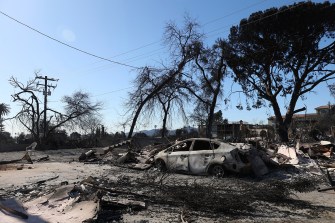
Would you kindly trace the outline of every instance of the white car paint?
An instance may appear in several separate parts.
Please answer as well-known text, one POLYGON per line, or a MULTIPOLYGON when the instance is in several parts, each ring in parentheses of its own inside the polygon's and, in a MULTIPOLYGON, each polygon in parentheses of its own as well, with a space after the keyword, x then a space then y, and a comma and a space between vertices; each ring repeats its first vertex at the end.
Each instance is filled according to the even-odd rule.
POLYGON ((249 149, 250 145, 242 143, 227 143, 216 140, 205 138, 190 138, 177 143, 174 145, 158 153, 154 158, 155 162, 159 161, 163 161, 167 169, 174 171, 179 171, 188 172, 194 174, 204 174, 208 173, 213 165, 224 165, 226 169, 228 169, 237 172, 245 166, 239 157, 237 152, 232 150, 239 149, 249 149))

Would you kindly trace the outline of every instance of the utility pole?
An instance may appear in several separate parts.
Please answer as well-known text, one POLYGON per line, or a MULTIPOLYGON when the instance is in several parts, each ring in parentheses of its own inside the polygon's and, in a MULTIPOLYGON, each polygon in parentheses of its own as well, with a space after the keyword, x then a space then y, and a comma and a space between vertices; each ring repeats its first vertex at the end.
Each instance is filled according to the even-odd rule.
POLYGON ((43 124, 44 126, 43 137, 46 138, 47 128, 47 96, 50 96, 51 94, 50 88, 56 89, 54 88, 58 87, 53 85, 48 85, 48 81, 57 81, 60 79, 49 78, 46 76, 36 76, 36 79, 40 79, 44 80, 44 84, 37 83, 37 86, 42 86, 44 87, 43 91, 44 99, 44 117, 43 124))

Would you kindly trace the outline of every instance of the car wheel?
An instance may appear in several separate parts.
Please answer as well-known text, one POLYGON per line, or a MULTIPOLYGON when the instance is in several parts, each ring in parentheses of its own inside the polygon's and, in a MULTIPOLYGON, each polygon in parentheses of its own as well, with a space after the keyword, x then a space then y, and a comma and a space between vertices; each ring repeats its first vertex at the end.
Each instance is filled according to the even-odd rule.
POLYGON ((160 159, 159 159, 155 161, 155 166, 158 170, 162 171, 166 171, 166 166, 164 161, 160 159))
POLYGON ((213 165, 210 169, 210 175, 218 177, 223 177, 225 173, 224 167, 221 165, 213 165))

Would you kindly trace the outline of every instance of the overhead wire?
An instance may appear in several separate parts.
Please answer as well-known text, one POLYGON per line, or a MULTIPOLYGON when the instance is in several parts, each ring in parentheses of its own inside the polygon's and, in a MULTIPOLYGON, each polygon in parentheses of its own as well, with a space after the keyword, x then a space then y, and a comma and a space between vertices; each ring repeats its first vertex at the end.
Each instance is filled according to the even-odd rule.
MULTIPOLYGON (((215 22, 228 17, 245 10, 251 8, 255 6, 263 3, 269 0, 262 0, 258 2, 247 6, 243 8, 232 12, 224 16, 220 17, 216 19, 211 20, 203 24, 203 26, 207 26, 207 25, 215 22)), ((159 43, 161 43, 161 41, 156 41, 151 43, 150 43, 140 47, 128 51, 111 57, 112 58, 113 58, 130 53, 131 52, 138 51, 136 50, 140 49, 159 43)), ((134 58, 133 56, 133 58, 128 59, 124 60, 127 61, 134 58)), ((146 54, 142 54, 141 56, 145 55, 146 54)), ((161 48, 159 49, 165 49, 163 48, 165 47, 161 48)), ((140 56, 135 56, 135 57, 139 57, 140 56)), ((149 52, 150 53, 153 51, 149 52)), ((154 51, 156 51, 155 49, 154 51)))
POLYGON ((113 93, 126 90, 133 88, 134 87, 126 87, 128 88, 124 88, 120 89, 107 92, 96 95, 93 95, 93 97, 103 96, 104 95, 113 93))
POLYGON ((0 13, 12 20, 36 32, 41 35, 46 37, 63 45, 80 52, 96 58, 106 61, 123 66, 130 67, 130 68, 139 69, 139 67, 136 67, 128 64, 122 63, 103 57, 97 55, 84 50, 82 50, 78 48, 66 43, 59 40, 44 33, 22 22, 16 19, 1 11, 0 12, 0 13))
MULTIPOLYGON (((116 64, 133 68, 138 69, 140 68, 138 67, 137 67, 127 64, 115 61, 112 60, 107 58, 101 57, 96 55, 80 49, 63 42, 48 35, 43 33, 40 31, 12 17, 1 11, 0 12, 0 13, 7 17, 24 26, 48 38, 73 49, 86 54, 97 58, 106 61, 116 64)), ((210 21, 204 24, 204 26, 230 16, 237 13, 250 8, 256 5, 258 5, 268 0, 263 0, 261 1, 256 3, 235 11, 227 15, 210 21)), ((161 41, 156 41, 151 43, 150 43, 134 49, 128 51, 114 56, 110 58, 113 58, 133 52, 158 43, 161 41)), ((245 24, 243 24, 243 26, 260 21, 283 12, 279 11, 275 13, 259 19, 254 21, 249 22, 245 24)), ((130 87, 126 88, 100 94, 94 96, 99 96, 112 93, 132 88, 130 87)), ((147 54, 143 54, 128 59, 129 62, 129 60, 133 61, 135 60, 132 60, 145 55, 147 54)), ((286 9, 284 11, 288 10, 292 9, 292 7, 297 7, 298 5, 297 6, 293 6, 286 9)), ((153 51, 150 53, 164 49, 164 47, 153 51)), ((207 32, 207 34, 222 29, 222 28, 213 31, 207 32)), ((223 27, 226 28, 227 26, 223 27)), ((234 24, 229 25, 230 26, 234 24)))
POLYGON ((268 0, 263 0, 261 1, 260 1, 256 3, 249 5, 241 9, 236 10, 224 16, 220 17, 216 19, 211 20, 203 24, 203 26, 206 26, 207 25, 223 19, 233 15, 240 12, 253 7, 257 5, 261 4, 266 1, 268 0))
POLYGON ((150 52, 139 55, 129 58, 124 61, 129 62, 133 62, 138 60, 139 59, 147 58, 149 56, 155 55, 159 53, 159 52, 165 48, 166 47, 161 47, 161 48, 154 50, 150 51, 150 52))
MULTIPOLYGON (((1 11, 0 12, 0 13, 14 21, 46 37, 63 45, 93 57, 119 65, 125 66, 136 69, 139 69, 139 67, 134 66, 109 59, 113 58, 128 54, 128 53, 133 52, 138 50, 161 42, 162 41, 155 41, 145 45, 136 48, 114 56, 110 57, 110 58, 102 57, 84 50, 78 48, 59 40, 44 33, 20 21, 16 19, 1 11)), ((256 3, 250 5, 241 9, 235 11, 224 16, 210 21, 205 23, 204 26, 235 14, 255 6, 261 4, 268 0, 263 0, 256 3)), ((141 54, 143 55, 136 56, 132 58, 128 59, 126 59, 126 61, 130 60, 136 57, 140 57, 146 54, 141 54)), ((211 33, 219 30, 223 28, 219 28, 219 29, 214 30, 207 33, 211 33)), ((226 29, 227 26, 222 27, 226 29)))
MULTIPOLYGON (((225 18, 245 10, 253 7, 260 4, 268 0, 263 0, 256 3, 235 11, 231 13, 216 19, 214 19, 210 21, 203 24, 203 26, 205 26, 209 24, 225 18)), ((236 23, 229 24, 211 31, 204 33, 204 35, 207 35, 218 31, 223 29, 228 28, 228 29, 219 32, 213 35, 208 36, 210 37, 215 36, 224 32, 228 32, 229 31, 231 26, 238 24, 235 22, 236 23)), ((136 56, 122 61, 130 63, 141 59, 144 59, 153 55, 156 55, 154 54, 150 54, 146 53, 138 56, 136 56), (134 60, 131 59, 136 59, 134 60)), ((248 25, 252 23, 258 22, 272 16, 274 16, 284 11, 289 10, 293 8, 299 6, 297 5, 295 6, 293 6, 287 9, 282 11, 278 11, 278 12, 259 19, 254 21, 249 22, 245 24, 241 25, 241 27, 248 25)), ((163 49, 164 49, 164 47, 157 50, 150 51, 149 53, 163 49)), ((295 0, 293 0, 289 2, 291 4, 297 1, 295 0)), ((155 43, 159 43, 159 41, 157 41, 153 43, 154 44, 155 43)), ((153 44, 148 44, 148 45, 152 45, 153 44)))
MULTIPOLYGON (((203 24, 203 26, 207 26, 207 25, 223 19, 233 15, 242 11, 246 10, 255 6, 263 3, 269 0, 262 0, 260 1, 255 3, 247 6, 241 9, 236 10, 224 16, 220 17, 216 19, 211 20, 203 24)), ((147 58, 157 54, 160 54, 158 53, 153 53, 151 52, 156 52, 161 50, 165 48, 166 47, 163 47, 156 50, 151 51, 146 53, 122 60, 125 63, 130 63, 147 58)), ((150 43, 149 43, 131 50, 127 51, 123 53, 118 54, 111 57, 109 58, 114 58, 128 54, 132 52, 134 52, 140 49, 147 48, 145 47, 151 46, 158 43, 161 43, 161 41, 155 41, 150 43)), ((94 70, 104 67, 110 67, 107 65, 103 65, 99 67, 96 67, 94 70)), ((220 28, 216 30, 215 31, 222 29, 220 28)))
MULTIPOLYGON (((286 9, 282 11, 279 11, 275 13, 258 19, 254 21, 248 22, 240 26, 243 27, 253 23, 258 22, 272 16, 274 16, 285 11, 290 10, 293 8, 297 7, 298 5, 290 7, 289 7, 286 9)), ((225 32, 229 31, 232 26, 237 24, 236 22, 234 23, 232 23, 216 29, 208 32, 204 34, 210 34, 218 31, 224 29, 226 29, 226 30, 222 31, 219 32, 214 35, 209 36, 215 36, 224 32, 225 32), (228 28, 229 26, 229 29, 227 29, 225 28, 228 28)), ((291 3, 291 4, 295 2, 295 0, 289 2, 291 3)))
MULTIPOLYGON (((246 26, 246 25, 261 21, 262 20, 266 19, 272 16, 278 15, 278 14, 291 9, 296 7, 300 5, 295 5, 297 6, 293 6, 282 11, 279 11, 270 15, 263 17, 254 21, 252 21, 242 25, 242 26, 246 26)), ((122 89, 121 89, 114 91, 104 93, 99 95, 94 95, 97 96, 104 95, 106 94, 113 93, 117 91, 120 91, 132 88, 130 87, 122 89)), ((143 55, 136 56, 132 58, 129 58, 128 62, 132 62, 136 60, 129 61, 129 60, 134 59, 135 59, 144 55, 147 55, 145 54, 141 54, 143 55)), ((157 50, 152 51, 150 52, 154 52, 162 49, 165 47, 161 48, 157 50)), ((265 2, 263 1, 265 0, 261 1, 261 2, 265 2)), ((232 14, 231 12, 230 16, 232 14)), ((220 17, 223 18, 225 17, 220 17)), ((245 7, 244 9, 246 9, 245 7)), ((240 11, 239 9, 238 11, 240 11)), ((236 24, 235 22, 234 24, 236 24)))
MULTIPOLYGON (((134 87, 128 87, 120 89, 119 89, 103 93, 91 96, 93 97, 97 97, 113 93, 126 90, 133 88, 134 87)), ((49 100, 48 103, 54 103, 61 102, 60 100, 49 100)), ((39 103, 42 104, 42 103, 43 102, 39 103)))
MULTIPOLYGON (((74 49, 87 54, 103 60, 122 65, 138 69, 138 67, 133 66, 114 61, 111 60, 106 58, 100 57, 82 50, 76 48, 60 41, 41 33, 43 35, 60 43, 70 47, 74 49)), ((114 58, 119 56, 128 54, 128 53, 136 51, 157 43, 159 43, 159 41, 157 41, 142 46, 114 56, 111 58, 114 58)), ((279 11, 275 13, 264 17, 260 19, 253 21, 247 23, 240 26, 245 26, 268 18, 280 14, 278 13, 282 13, 283 11, 280 12, 279 11)), ((109 94, 120 91, 126 90, 131 88, 133 87, 129 87, 121 89, 120 89, 108 92, 106 92, 101 94, 95 95, 92 97, 96 97, 104 95, 109 94)), ((142 54, 128 59, 128 61, 131 60, 136 59, 140 57, 145 55, 146 54, 142 54)), ((298 6, 297 4, 297 6, 293 6, 285 10, 284 11, 286 11, 298 6)), ((221 29, 218 29, 207 33, 212 33, 221 29)), ((213 22, 217 21, 221 18, 214 20, 211 21, 213 22)), ((40 32, 32 28, 27 26, 27 27, 32 29, 35 31, 40 32)), ((4 14, 4 13, 0 11, 0 13, 4 14)), ((238 10, 237 12, 240 11, 242 10, 238 10)), ((157 51, 160 50, 162 49, 158 49, 157 51)), ((227 26, 223 27, 226 28, 227 26)), ((263 2, 265 1, 260 1, 263 2)), ((225 17, 220 17, 223 18, 225 17)), ((211 22, 207 23, 208 24, 211 22)), ((150 51, 153 52, 155 51, 150 51)))
MULTIPOLYGON (((241 27, 247 26, 247 25, 261 21, 268 18, 279 14, 285 11, 287 11, 299 6, 300 5, 294 5, 296 6, 292 6, 286 9, 258 19, 254 21, 249 22, 241 25, 241 27)), ((221 17, 217 19, 212 20, 209 22, 205 23, 206 25, 210 23, 214 22, 227 17, 243 10, 251 8, 251 7, 267 1, 268 0, 264 0, 239 10, 234 11, 234 12, 229 14, 226 16, 221 17)), ((156 54, 153 54, 147 55, 148 53, 146 53, 135 57, 124 60, 126 62, 132 62, 149 57, 156 54), (141 57, 141 56, 145 56, 146 57, 141 57), (139 56, 139 59, 135 59, 138 58, 139 56), (134 59, 136 60, 131 60, 134 59)), ((204 33, 206 35, 220 30, 226 28, 230 27, 236 24, 237 23, 234 23, 227 25, 217 29, 204 33)), ((215 36, 219 34, 225 32, 227 32, 231 29, 227 29, 225 30, 220 32, 213 35, 208 36, 210 37, 215 36)), ((151 51, 149 53, 152 52, 158 51, 162 49, 164 49, 164 47, 157 50, 151 51)), ((291 3, 291 4, 297 1, 294 0, 289 2, 291 3)))
MULTIPOLYGON (((245 10, 251 8, 255 6, 263 3, 269 0, 262 0, 258 2, 247 6, 241 9, 239 9, 219 18, 211 20, 203 24, 203 26, 207 26, 207 25, 223 19, 228 17, 245 10)), ((159 43, 161 43, 161 41, 157 41, 150 43, 140 47, 128 51, 124 53, 119 54, 112 57, 113 58, 133 52, 146 47, 149 46, 159 43)), ((137 58, 143 56, 145 56, 153 51, 151 51, 148 53, 143 54, 127 59, 124 60, 133 62, 134 60, 131 59, 137 58)), ((166 47, 162 47, 162 48, 155 50, 154 51, 158 51, 165 48, 166 47)), ((152 55, 151 53, 150 56, 152 55)))
POLYGON ((140 49, 146 48, 146 47, 162 42, 160 41, 156 41, 151 43, 135 48, 136 49, 132 49, 125 52, 115 55, 109 58, 113 58, 125 55, 126 54, 136 51, 140 49))
MULTIPOLYGON (((130 63, 143 59, 150 57, 159 53, 153 53, 151 52, 159 51, 165 48, 166 47, 163 47, 156 50, 150 51, 150 52, 139 55, 123 60, 124 63, 130 63)), ((211 21, 205 23, 203 26, 205 26, 209 24, 220 20, 235 14, 263 3, 267 1, 268 0, 263 0, 256 3, 250 5, 241 9, 235 11, 219 18, 211 20, 211 21)), ((156 41, 145 45, 126 52, 115 56, 113 56, 113 58, 118 56, 127 54, 128 52, 132 52, 160 42, 161 41, 156 41)), ((205 33, 203 34, 207 35, 211 33, 216 32, 222 29, 230 27, 235 24, 237 23, 233 23, 225 26, 205 33)), ((267 17, 261 18, 255 21, 250 22, 242 25, 247 25, 252 23, 257 22, 280 13, 282 12, 278 12, 268 16, 267 17)), ((216 36, 217 34, 229 31, 229 29, 226 29, 228 30, 218 32, 214 35, 210 35, 212 36, 216 36)), ((104 65, 100 67, 95 68, 97 69, 108 66, 109 65, 104 65)), ((289 2, 292 3, 296 1, 294 0, 289 2)), ((286 10, 291 9, 292 9, 292 7, 291 7, 286 10)))
MULTIPOLYGON (((160 54, 162 49, 166 48, 164 47, 157 49, 149 52, 129 58, 125 60, 122 60, 122 62, 126 63, 130 63, 150 57, 154 55, 160 54), (151 54, 148 54, 149 53, 151 54)), ((106 65, 101 65, 90 69, 90 72, 95 71, 101 71, 107 69, 112 65, 108 64, 104 64, 106 65)))

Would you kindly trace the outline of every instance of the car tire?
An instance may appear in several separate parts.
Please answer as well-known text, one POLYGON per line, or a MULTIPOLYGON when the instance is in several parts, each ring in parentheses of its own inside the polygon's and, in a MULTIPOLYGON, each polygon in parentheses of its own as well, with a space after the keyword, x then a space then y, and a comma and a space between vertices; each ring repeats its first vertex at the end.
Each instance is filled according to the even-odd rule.
POLYGON ((160 171, 166 171, 166 166, 164 161, 160 159, 159 159, 155 161, 155 167, 160 171))
POLYGON ((223 177, 225 173, 224 167, 222 165, 216 164, 212 166, 211 167, 209 171, 209 174, 216 177, 223 177))

